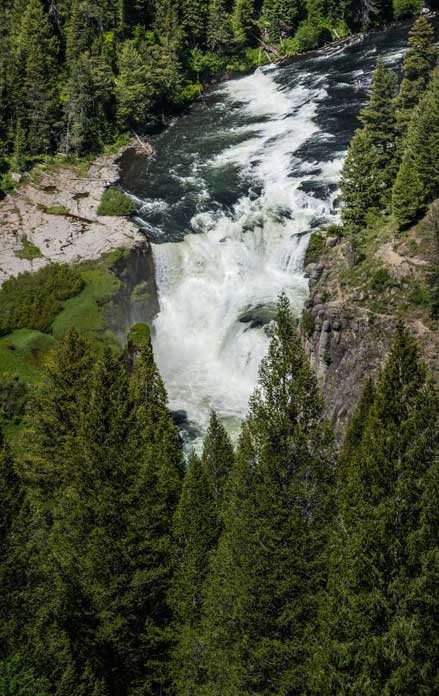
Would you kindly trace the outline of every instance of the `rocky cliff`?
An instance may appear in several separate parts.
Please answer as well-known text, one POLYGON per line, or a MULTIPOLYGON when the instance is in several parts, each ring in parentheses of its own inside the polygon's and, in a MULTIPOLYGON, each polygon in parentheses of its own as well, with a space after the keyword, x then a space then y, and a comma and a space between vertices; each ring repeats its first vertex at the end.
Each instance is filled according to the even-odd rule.
POLYGON ((319 378, 327 406, 327 414, 335 423, 338 435, 342 436, 362 389, 366 377, 377 375, 386 357, 397 321, 403 321, 418 339, 425 358, 435 377, 438 377, 439 334, 434 303, 434 288, 435 269, 439 267, 438 241, 439 223, 439 207, 433 207, 424 220, 411 230, 400 234, 390 223, 378 225, 365 239, 357 240, 341 235, 341 230, 333 227, 312 236, 306 259, 306 268, 310 284, 310 297, 306 304, 301 323, 308 353, 319 378))

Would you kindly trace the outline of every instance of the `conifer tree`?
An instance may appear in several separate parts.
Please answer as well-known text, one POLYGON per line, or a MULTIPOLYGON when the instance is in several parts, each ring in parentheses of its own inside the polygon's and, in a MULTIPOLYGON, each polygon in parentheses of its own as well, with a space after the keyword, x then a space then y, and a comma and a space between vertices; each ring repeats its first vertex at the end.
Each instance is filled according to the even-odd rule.
POLYGON ((176 625, 176 646, 173 652, 173 664, 174 682, 177 694, 192 694, 196 693, 201 677, 202 670, 200 662, 202 651, 202 640, 200 634, 200 622, 204 596, 204 585, 207 575, 210 556, 217 543, 219 528, 219 520, 216 501, 204 466, 199 457, 192 451, 181 495, 174 522, 174 532, 177 549, 177 562, 175 576, 172 584, 171 599, 176 625))
POLYGON ((283 0, 265 0, 263 8, 263 15, 267 26, 269 38, 273 41, 279 41, 284 36, 288 34, 293 34, 297 28, 301 14, 301 3, 296 1, 290 2, 283 0))
POLYGON ((215 51, 226 52, 232 40, 232 32, 230 16, 227 10, 225 0, 210 0, 208 11, 207 33, 206 42, 209 49, 215 51))
POLYGON ((344 222, 360 228, 365 224, 368 213, 386 209, 390 201, 392 188, 397 172, 396 139, 396 123, 394 111, 394 100, 396 89, 396 78, 394 73, 386 69, 379 60, 374 73, 370 97, 358 117, 364 128, 353 139, 342 174, 342 192, 344 201, 343 218, 344 222))
POLYGON ((119 358, 109 350, 92 362, 89 346, 74 332, 70 333, 52 357, 48 379, 36 401, 33 413, 34 446, 22 468, 27 482, 27 526, 20 561, 28 567, 26 603, 24 630, 16 639, 27 656, 59 689, 59 693, 105 696, 143 689, 156 694, 168 682, 168 646, 170 642, 170 610, 167 599, 173 568, 172 520, 178 500, 182 471, 181 443, 166 406, 166 395, 153 358, 146 328, 136 327, 136 338, 131 341, 131 376, 129 381, 125 357, 119 358))
POLYGON ((11 593, 19 588, 12 587, 10 567, 12 560, 11 556, 12 542, 11 538, 13 527, 17 519, 21 504, 21 486, 14 465, 12 454, 0 428, 0 660, 6 658, 9 640, 10 616, 12 606, 11 599, 11 593))
POLYGON ((232 25, 235 41, 239 44, 243 44, 247 42, 255 32, 254 17, 254 0, 235 0, 232 16, 232 25))
POLYGON ((233 446, 229 436, 224 427, 220 422, 214 410, 211 415, 203 446, 202 462, 208 479, 211 490, 217 505, 218 511, 222 508, 224 498, 224 494, 227 478, 232 468, 234 460, 234 455, 233 446))
POLYGON ((399 20, 408 17, 418 14, 421 10, 423 5, 422 0, 393 0, 393 11, 395 19, 399 20))
POLYGON ((148 83, 145 65, 142 57, 132 41, 127 41, 122 44, 118 57, 119 67, 119 74, 115 81, 116 114, 118 122, 121 128, 138 127, 145 124, 148 112, 152 104, 152 85, 148 83))
POLYGON ((392 192, 392 211, 401 229, 403 229, 414 223, 422 210, 424 206, 424 190, 417 170, 416 161, 408 147, 404 155, 392 192))
POLYGON ((365 227, 368 214, 376 212, 380 209, 381 193, 380 187, 377 181, 376 173, 379 159, 379 154, 374 146, 372 141, 365 129, 358 129, 351 142, 343 168, 341 182, 341 188, 343 204, 342 213, 342 219, 345 226, 355 232, 365 227))
POLYGON ((287 298, 282 296, 279 302, 277 324, 266 359, 262 362, 258 388, 251 400, 250 413, 243 427, 235 464, 231 473, 224 516, 225 529, 221 537, 208 586, 204 623, 208 674, 206 694, 280 694, 303 693, 307 679, 305 664, 308 658, 309 638, 315 621, 316 595, 324 582, 324 552, 326 540, 332 475, 332 433, 322 418, 322 404, 313 375, 294 325, 287 298))
POLYGON ((399 135, 404 136, 407 131, 413 111, 427 87, 436 57, 436 52, 434 48, 434 33, 432 25, 424 16, 420 16, 413 25, 409 35, 409 49, 404 58, 402 68, 403 79, 400 86, 398 96, 395 102, 399 135))
POLYGON ((430 202, 439 195, 439 72, 437 68, 433 71, 431 81, 414 114, 407 136, 406 146, 414 160, 414 165, 422 186, 424 202, 430 202))
POLYGON ((181 17, 182 27, 187 39, 193 45, 202 45, 205 39, 208 10, 208 4, 206 0, 182 0, 181 7, 181 17))
POLYGON ((347 460, 340 471, 343 477, 338 484, 339 499, 337 520, 331 544, 328 587, 321 618, 322 633, 318 641, 317 662, 311 671, 314 676, 313 692, 322 696, 337 693, 397 694, 421 693, 421 670, 418 663, 409 664, 407 653, 416 643, 416 625, 407 618, 406 611, 412 602, 413 587, 410 580, 419 565, 419 556, 413 544, 421 514, 422 481, 437 451, 438 439, 437 422, 439 411, 438 397, 426 378, 425 368, 419 360, 417 345, 400 324, 388 360, 377 385, 374 400, 364 397, 362 409, 366 417, 363 429, 357 432, 353 440, 357 447, 348 446, 347 460))
POLYGON ((26 5, 15 44, 16 59, 18 66, 18 80, 16 89, 19 91, 20 101, 18 116, 21 121, 27 136, 27 144, 29 151, 33 154, 49 151, 51 143, 51 133, 57 114, 57 99, 55 82, 56 78, 56 61, 58 45, 47 15, 40 0, 31 0, 26 5))

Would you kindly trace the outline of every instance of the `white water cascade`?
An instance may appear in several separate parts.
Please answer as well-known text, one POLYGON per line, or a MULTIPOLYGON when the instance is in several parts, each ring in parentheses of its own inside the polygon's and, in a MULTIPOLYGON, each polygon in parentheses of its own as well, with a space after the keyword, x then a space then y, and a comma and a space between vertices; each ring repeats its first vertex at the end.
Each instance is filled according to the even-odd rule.
MULTIPOLYGON (((153 340, 156 359, 167 388, 172 410, 186 413, 185 434, 193 440, 205 431, 211 409, 215 409, 234 434, 247 410, 249 396, 257 383, 258 367, 268 347, 270 325, 279 293, 285 290, 297 315, 301 312, 309 288, 302 265, 311 229, 338 221, 337 187, 346 147, 356 126, 355 119, 378 52, 389 63, 398 63, 404 49, 405 36, 400 36, 383 51, 378 38, 312 58, 295 66, 259 69, 254 74, 219 86, 213 94, 213 103, 192 111, 177 132, 170 130, 163 148, 168 158, 165 165, 183 193, 173 200, 174 207, 185 203, 187 191, 191 191, 193 210, 178 230, 177 239, 147 219, 150 211, 170 209, 169 187, 158 188, 159 195, 142 196, 144 226, 155 231, 153 249, 161 310, 153 326, 153 340), (211 184, 220 180, 223 187, 243 191, 227 205, 214 199, 211 184), (188 141, 191 137, 196 141, 188 155, 188 141), (179 156, 185 168, 173 167, 179 156)), ((151 189, 160 174, 149 174, 151 189)))
MULTIPOLYGON (((211 161, 210 166, 220 168, 230 163, 239 166, 243 176, 251 176, 263 186, 262 194, 255 199, 244 195, 229 214, 200 213, 191 220, 198 234, 188 234, 182 242, 153 245, 161 311, 154 325, 154 347, 160 369, 166 383, 173 409, 187 411, 189 419, 204 429, 212 407, 231 423, 245 414, 249 397, 256 383, 259 363, 266 352, 269 339, 264 326, 258 326, 258 311, 272 307, 282 289, 287 293, 296 312, 301 311, 307 291, 307 282, 303 273, 303 260, 311 224, 316 217, 328 218, 332 200, 323 201, 304 193, 299 187, 306 177, 300 173, 310 165, 304 161, 294 161, 294 152, 318 130, 313 120, 318 100, 326 96, 322 86, 311 89, 298 85, 282 92, 267 72, 259 70, 251 76, 223 86, 227 101, 240 102, 253 121, 247 128, 250 136, 239 144, 228 147, 211 161), (290 176, 296 165, 296 176, 290 176)), ((328 163, 321 178, 336 183, 342 160, 328 163)))

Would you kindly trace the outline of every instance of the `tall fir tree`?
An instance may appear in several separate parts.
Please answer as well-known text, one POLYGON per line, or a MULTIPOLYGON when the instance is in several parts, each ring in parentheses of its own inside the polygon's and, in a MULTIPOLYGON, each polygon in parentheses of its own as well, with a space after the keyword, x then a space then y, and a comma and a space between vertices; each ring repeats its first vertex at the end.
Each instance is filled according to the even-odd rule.
POLYGON ((230 15, 227 9, 225 0, 210 0, 208 11, 207 31, 206 40, 207 45, 210 50, 225 53, 230 46, 232 41, 232 31, 230 15))
POLYGON ((413 585, 410 579, 418 573, 420 558, 413 544, 421 517, 423 480, 437 451, 439 403, 438 396, 427 379, 425 369, 420 361, 416 343, 399 324, 390 354, 375 391, 365 396, 349 433, 344 465, 340 469, 341 478, 338 483, 338 511, 330 546, 329 577, 327 592, 321 608, 321 630, 313 668, 312 692, 322 696, 336 693, 395 694, 425 693, 420 690, 422 669, 416 659, 410 664, 407 655, 416 640, 417 626, 407 618, 406 609, 412 602, 413 585))
POLYGON ((58 103, 56 87, 56 64, 58 49, 58 44, 44 7, 40 0, 30 0, 25 9, 15 43, 15 50, 17 65, 17 88, 20 98, 17 115, 26 134, 26 140, 27 148, 31 154, 35 154, 48 152, 53 144, 53 129, 55 125, 58 113, 58 103))
POLYGON ((235 42, 240 45, 244 44, 253 38, 256 30, 254 12, 255 14, 254 0, 235 0, 232 16, 232 25, 235 42))
POLYGON ((332 431, 322 419, 322 403, 313 375, 294 325, 287 298, 282 296, 279 302, 277 323, 267 356, 261 364, 259 386, 251 400, 250 413, 244 425, 227 493, 224 517, 225 528, 220 540, 208 585, 204 623, 204 632, 208 673, 205 693, 222 695, 243 694, 302 694, 306 684, 306 665, 316 613, 316 596, 324 583, 325 572, 323 559, 330 512, 329 502, 332 489, 332 431))
POLYGON ((395 103, 399 136, 405 137, 414 109, 425 91, 429 81, 431 72, 437 58, 437 52, 434 47, 434 30, 432 24, 424 16, 420 16, 415 22, 410 31, 408 42, 410 47, 403 60, 402 73, 403 77, 395 103))
POLYGON ((216 501, 206 469, 200 458, 193 451, 190 457, 181 495, 174 521, 174 529, 177 551, 177 564, 170 597, 176 624, 176 644, 173 654, 173 678, 176 694, 191 696, 199 689, 203 674, 202 661, 202 639, 200 633, 200 622, 204 598, 205 581, 207 576, 211 554, 216 546, 220 525, 216 501))
POLYGON ((417 170, 416 161, 408 147, 405 153, 394 184, 392 192, 392 211, 401 229, 407 228, 416 221, 419 215, 424 210, 424 189, 417 170))
MULTIPOLYGON (((430 84, 415 110, 407 135, 406 146, 406 152, 410 153, 423 190, 423 203, 429 203, 439 195, 439 71, 437 67, 433 72, 430 84)), ((415 194, 417 199, 417 190, 415 194)))
POLYGON ((359 119, 363 126, 362 131, 358 132, 353 140, 343 169, 341 185, 344 205, 342 214, 344 223, 359 229, 366 224, 367 215, 385 210, 390 204, 392 187, 397 174, 396 123, 394 108, 394 101, 396 90, 396 76, 379 61, 374 72, 371 90, 367 103, 359 115, 359 119))

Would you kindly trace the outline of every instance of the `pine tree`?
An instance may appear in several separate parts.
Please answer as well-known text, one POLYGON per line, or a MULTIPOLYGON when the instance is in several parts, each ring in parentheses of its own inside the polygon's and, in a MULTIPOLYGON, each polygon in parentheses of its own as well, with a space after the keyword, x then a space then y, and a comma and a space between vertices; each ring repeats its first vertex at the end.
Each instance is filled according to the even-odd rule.
POLYGON ((182 0, 181 5, 181 19, 182 27, 188 41, 193 45, 199 45, 204 43, 206 34, 206 28, 208 12, 208 4, 207 0, 182 0))
POLYGON ((122 44, 118 57, 119 73, 115 81, 116 115, 119 124, 122 129, 131 127, 136 128, 145 124, 148 113, 152 105, 152 86, 148 81, 144 62, 142 57, 132 41, 127 41, 122 44))
POLYGON ((20 510, 22 494, 20 482, 16 473, 12 453, 0 429, 0 661, 8 656, 11 603, 11 595, 14 590, 10 567, 12 560, 12 533, 20 510))
POLYGON ((375 213, 380 209, 381 191, 376 177, 376 173, 380 156, 366 130, 358 128, 351 142, 343 168, 341 182, 341 188, 343 204, 342 213, 342 219, 345 226, 353 232, 357 232, 366 226, 367 214, 375 213))
POLYGON ((397 20, 412 16, 418 14, 421 10, 423 6, 422 0, 393 0, 393 10, 394 16, 397 20))
POLYGON ((407 136, 407 142, 406 146, 410 151, 415 161, 416 170, 423 189, 423 198, 425 203, 432 202, 439 194, 439 69, 433 71, 432 78, 427 90, 416 108, 407 136))
POLYGON ((409 49, 405 55, 402 67, 403 78, 395 104, 397 111, 397 119, 399 135, 404 136, 407 131, 413 111, 419 100, 424 93, 430 79, 430 74, 434 66, 436 55, 434 47, 434 33, 432 25, 424 16, 420 16, 413 25, 409 35, 409 49))
POLYGON ((176 624, 175 632, 177 641, 173 654, 173 668, 176 693, 190 695, 196 693, 201 677, 200 656, 202 652, 202 640, 200 634, 200 622, 204 596, 204 585, 207 575, 210 556, 217 543, 219 528, 219 520, 216 501, 204 466, 196 453, 191 453, 181 495, 174 522, 174 532, 178 551, 176 571, 172 585, 171 598, 176 624))
POLYGON ((393 72, 385 69, 384 65, 379 61, 374 72, 370 97, 358 117, 364 128, 354 136, 343 170, 341 185, 344 205, 343 216, 344 223, 358 229, 365 225, 368 213, 376 213, 385 209, 390 202, 392 188, 397 172, 396 125, 394 110, 394 100, 396 88, 396 78, 393 72))
POLYGON ((56 68, 56 62, 58 47, 57 41, 44 8, 40 0, 30 0, 23 15, 19 31, 15 43, 15 50, 18 69, 18 82, 17 89, 20 95, 20 103, 18 107, 17 120, 21 121, 27 136, 27 147, 31 153, 48 152, 53 141, 52 130, 57 119, 56 68))
POLYGON ((297 28, 301 15, 301 3, 296 1, 290 2, 283 0, 265 0, 263 8, 263 15, 267 28, 269 38, 273 41, 278 42, 284 36, 288 34, 293 34, 297 28))
POLYGON ((230 16, 227 10, 225 0, 210 0, 209 6, 207 28, 207 35, 206 42, 209 49, 213 51, 226 52, 232 41, 232 32, 230 16))
POLYGON ((392 211, 401 229, 408 227, 416 221, 420 213, 424 207, 424 190, 417 170, 416 159, 412 154, 409 148, 407 148, 404 155, 392 192, 392 211))
POLYGON ((231 441, 224 427, 220 422, 216 413, 213 411, 210 418, 209 424, 204 441, 202 460, 205 471, 208 478, 210 487, 219 511, 221 510, 223 504, 224 494, 227 478, 232 468, 234 460, 234 453, 231 441))
POLYGON ((234 0, 234 7, 232 17, 232 25, 235 41, 239 44, 245 44, 251 39, 255 32, 254 11, 255 13, 254 0, 234 0))
POLYGON ((306 666, 316 611, 316 597, 324 581, 324 553, 327 530, 332 473, 332 433, 322 418, 322 404, 313 375, 291 317, 288 300, 283 295, 279 301, 277 325, 268 353, 261 366, 259 386, 251 400, 250 413, 244 425, 227 493, 224 517, 225 530, 221 537, 209 580, 203 629, 208 669, 206 694, 282 694, 303 693, 307 679, 306 666))
POLYGON ((418 529, 421 511, 422 480, 432 461, 438 444, 437 420, 439 412, 438 397, 427 380, 424 366, 420 363, 416 343, 399 324, 388 360, 377 385, 374 399, 365 398, 364 425, 351 440, 338 485, 339 498, 337 520, 330 546, 329 581, 321 618, 321 633, 314 667, 311 672, 314 676, 313 693, 321 695, 338 693, 399 694, 421 693, 422 680, 418 662, 411 663, 406 657, 413 644, 415 625, 406 619, 406 610, 411 601, 412 591, 411 578, 419 565, 419 556, 411 542, 418 529))

